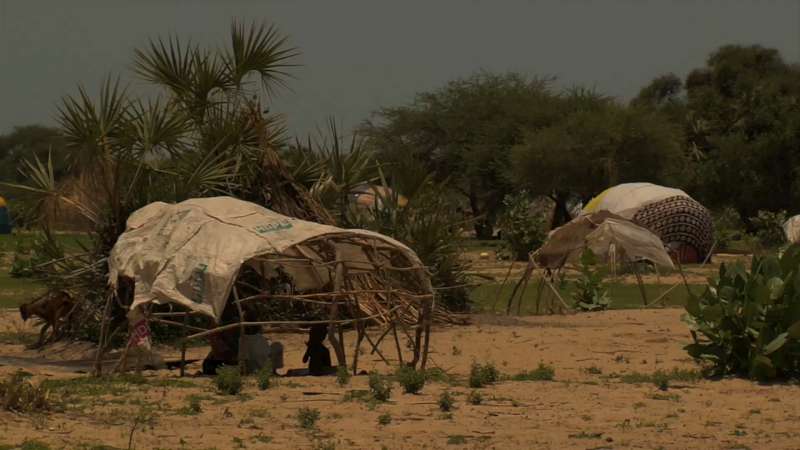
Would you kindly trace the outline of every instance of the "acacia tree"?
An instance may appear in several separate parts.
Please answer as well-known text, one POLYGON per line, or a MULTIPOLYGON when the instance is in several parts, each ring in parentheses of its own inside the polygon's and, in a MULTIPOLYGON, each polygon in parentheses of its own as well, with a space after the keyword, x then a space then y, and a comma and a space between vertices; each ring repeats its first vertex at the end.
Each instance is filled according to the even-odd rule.
POLYGON ((480 238, 490 238, 504 197, 514 188, 507 176, 510 149, 521 141, 524 129, 546 126, 557 112, 553 107, 555 100, 549 89, 549 79, 531 79, 512 73, 500 75, 482 72, 467 78, 452 81, 438 90, 418 94, 411 105, 382 109, 376 113, 376 120, 366 122, 361 131, 386 167, 387 173, 391 179, 391 165, 410 153, 440 182, 447 180, 450 187, 460 194, 473 214, 476 235, 480 238))
POLYGON ((633 108, 602 101, 592 108, 573 109, 552 126, 527 132, 522 142, 512 149, 512 177, 516 182, 541 195, 549 195, 556 203, 556 212, 552 226, 557 226, 567 220, 566 202, 570 194, 577 194, 585 201, 606 188, 619 183, 638 181, 664 182, 673 185, 678 179, 684 162, 679 130, 661 115, 652 111, 633 108))

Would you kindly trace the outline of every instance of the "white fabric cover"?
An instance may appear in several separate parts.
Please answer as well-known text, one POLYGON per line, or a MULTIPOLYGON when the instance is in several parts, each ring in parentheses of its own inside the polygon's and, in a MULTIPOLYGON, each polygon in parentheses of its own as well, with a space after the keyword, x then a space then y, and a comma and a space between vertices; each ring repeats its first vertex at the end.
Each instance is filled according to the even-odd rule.
POLYGON ((691 198, 687 193, 679 189, 671 188, 648 183, 625 183, 609 188, 590 201, 583 210, 583 214, 593 213, 601 210, 605 210, 629 219, 633 217, 638 209, 648 204, 676 196, 681 196, 691 198))
MULTIPOLYGON (((357 237, 374 241, 378 246, 389 247, 406 257, 410 265, 422 265, 415 253, 400 242, 377 233, 365 230, 348 230, 287 217, 255 204, 229 197, 190 199, 177 204, 158 202, 142 207, 128 218, 126 230, 119 238, 109 255, 109 282, 115 286, 119 276, 131 277, 136 284, 132 311, 149 302, 172 302, 209 316, 218 322, 241 266, 256 256, 280 255, 284 260, 288 257, 303 258, 297 247, 309 239, 323 237, 357 237)), ((328 270, 316 269, 308 265, 294 264, 289 270, 299 289, 320 288, 330 280, 328 270)), ((372 269, 359 246, 337 242, 331 241, 348 261, 348 271, 372 269)), ((250 262, 251 266, 265 275, 279 265, 250 262)), ((312 250, 303 248, 307 255, 312 250)))
MULTIPOLYGON (((612 219, 607 219, 586 237, 586 246, 591 249, 600 260, 607 262, 613 259, 626 259, 631 261, 646 260, 661 266, 673 269, 674 265, 660 238, 648 230, 631 222, 612 219), (617 255, 612 258, 613 252, 617 255)), ((579 253, 574 256, 580 258, 579 253)))

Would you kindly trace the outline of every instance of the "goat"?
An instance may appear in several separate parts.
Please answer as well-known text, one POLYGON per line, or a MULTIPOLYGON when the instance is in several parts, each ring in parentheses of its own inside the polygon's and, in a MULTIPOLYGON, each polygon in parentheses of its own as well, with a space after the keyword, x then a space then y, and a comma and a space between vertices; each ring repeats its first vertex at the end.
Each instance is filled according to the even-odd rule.
POLYGON ((44 324, 41 329, 38 342, 29 348, 40 348, 48 341, 45 337, 48 328, 53 330, 49 338, 57 338, 59 334, 60 323, 71 311, 75 303, 74 299, 66 291, 53 291, 45 294, 25 304, 20 305, 19 309, 22 320, 26 321, 31 317, 35 316, 43 320, 44 324))

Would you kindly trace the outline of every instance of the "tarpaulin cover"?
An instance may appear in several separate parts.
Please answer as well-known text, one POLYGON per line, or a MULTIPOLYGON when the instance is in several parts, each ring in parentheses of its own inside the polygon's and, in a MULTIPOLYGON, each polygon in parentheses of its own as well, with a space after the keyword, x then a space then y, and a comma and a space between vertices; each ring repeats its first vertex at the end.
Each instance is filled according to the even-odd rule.
POLYGON ((544 244, 535 254, 535 260, 540 266, 553 269, 561 267, 568 262, 577 262, 585 248, 591 249, 600 260, 609 261, 614 253, 619 260, 646 260, 665 267, 674 268, 673 264, 660 238, 648 230, 607 211, 601 211, 594 214, 583 215, 552 231, 544 244))
POLYGON ((624 183, 607 189, 591 200, 583 209, 583 214, 594 213, 603 210, 619 215, 627 219, 631 219, 638 209, 647 204, 678 196, 691 198, 687 193, 679 189, 671 188, 648 183, 624 183))
MULTIPOLYGON (((323 259, 303 243, 322 238, 327 239, 348 262, 351 271, 364 270, 372 267, 361 247, 346 242, 353 238, 369 241, 400 256, 410 266, 423 266, 416 254, 402 243, 380 234, 364 230, 348 230, 287 217, 255 204, 228 197, 191 199, 177 204, 156 202, 139 209, 128 218, 126 230, 118 239, 109 256, 109 281, 113 286, 121 275, 135 280, 135 292, 132 310, 150 302, 179 304, 194 311, 204 313, 218 322, 240 269, 246 263, 261 271, 275 270, 276 265, 254 264, 250 260, 256 257, 268 255, 301 259, 311 255, 323 259)), ((290 271, 299 289, 320 289, 330 283, 329 269, 308 264, 294 266, 290 271)))

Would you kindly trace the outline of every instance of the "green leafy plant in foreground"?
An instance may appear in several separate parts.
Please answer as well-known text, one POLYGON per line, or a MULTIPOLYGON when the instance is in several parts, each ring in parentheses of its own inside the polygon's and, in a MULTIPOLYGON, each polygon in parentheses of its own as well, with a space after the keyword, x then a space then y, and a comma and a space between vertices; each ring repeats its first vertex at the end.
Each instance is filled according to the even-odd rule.
POLYGON ((591 311, 604 310, 609 307, 611 302, 608 292, 607 286, 603 281, 603 276, 601 272, 594 267, 597 263, 597 259, 592 249, 585 249, 580 258, 580 275, 575 281, 575 290, 572 296, 575 308, 585 311, 591 311))
POLYGON ((222 367, 217 370, 217 374, 214 380, 216 386, 219 392, 223 394, 234 395, 238 394, 241 390, 242 386, 242 379, 239 368, 235 366, 228 366, 226 367, 222 367))
POLYGON ((419 371, 412 367, 406 366, 401 366, 396 373, 397 382, 402 386, 405 393, 412 394, 416 394, 424 387, 426 379, 426 375, 424 371, 419 371))
POLYGON ((716 279, 711 281, 706 291, 700 297, 690 296, 686 306, 687 314, 684 319, 690 326, 694 342, 686 347, 689 354, 700 360, 710 362, 716 375, 733 374, 761 380, 780 378, 790 378, 800 376, 800 246, 792 245, 780 257, 774 254, 763 257, 754 257, 749 271, 740 263, 729 265, 723 264, 716 279))

